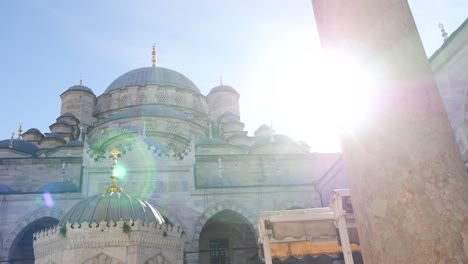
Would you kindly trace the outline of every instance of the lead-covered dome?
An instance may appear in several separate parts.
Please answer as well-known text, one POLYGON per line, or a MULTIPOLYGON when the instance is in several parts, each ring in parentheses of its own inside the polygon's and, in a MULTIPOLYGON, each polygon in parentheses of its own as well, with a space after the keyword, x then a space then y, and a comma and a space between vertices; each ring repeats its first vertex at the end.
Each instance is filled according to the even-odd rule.
POLYGON ((94 95, 94 93, 91 88, 88 87, 81 84, 79 85, 75 85, 71 87, 66 91, 83 91, 91 94, 94 95))
POLYGON ((136 86, 158 85, 163 86, 170 86, 183 89, 187 89, 195 92, 200 93, 200 91, 192 81, 180 73, 173 70, 161 67, 157 67, 145 67, 136 69, 128 72, 122 75, 112 82, 105 91, 104 94, 119 89, 123 89, 127 87, 136 86))
POLYGON ((153 222, 159 224, 161 224, 165 222, 161 214, 150 204, 131 195, 121 192, 108 192, 92 196, 80 202, 70 209, 67 213, 61 220, 59 224, 64 226, 67 222, 74 225, 76 223, 81 224, 85 222, 90 223, 99 223, 103 221, 107 223, 114 223, 120 221, 134 221, 139 220, 145 222, 153 222))

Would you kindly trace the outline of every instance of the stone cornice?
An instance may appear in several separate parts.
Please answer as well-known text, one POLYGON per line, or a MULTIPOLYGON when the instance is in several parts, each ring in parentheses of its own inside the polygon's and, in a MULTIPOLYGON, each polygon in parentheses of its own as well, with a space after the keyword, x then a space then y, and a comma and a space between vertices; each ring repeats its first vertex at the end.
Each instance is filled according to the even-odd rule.
POLYGON ((56 226, 34 234, 34 244, 35 252, 38 257, 42 256, 58 249, 62 250, 67 249, 92 248, 137 246, 153 248, 183 248, 184 244, 183 240, 185 233, 183 228, 165 224, 160 225, 153 222, 149 223, 145 223, 138 220, 132 223, 121 221, 109 224, 103 221, 99 223, 94 223, 72 224, 68 223, 64 226, 56 226), (128 231, 123 231, 127 228, 128 231))

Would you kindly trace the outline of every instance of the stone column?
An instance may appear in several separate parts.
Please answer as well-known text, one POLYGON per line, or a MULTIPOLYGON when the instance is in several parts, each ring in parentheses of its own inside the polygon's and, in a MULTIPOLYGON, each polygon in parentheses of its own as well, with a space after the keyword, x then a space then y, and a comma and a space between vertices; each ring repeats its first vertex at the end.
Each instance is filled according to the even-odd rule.
MULTIPOLYGON (((343 136, 342 145, 346 173, 350 181, 351 193, 364 259, 366 264, 399 263, 468 263, 468 176, 455 142, 449 122, 433 77, 407 1, 397 0, 312 0, 319 34, 323 48, 336 54, 344 54, 369 71, 374 83, 371 115, 360 126, 343 136)), ((350 83, 348 89, 356 89, 360 83, 350 83)))

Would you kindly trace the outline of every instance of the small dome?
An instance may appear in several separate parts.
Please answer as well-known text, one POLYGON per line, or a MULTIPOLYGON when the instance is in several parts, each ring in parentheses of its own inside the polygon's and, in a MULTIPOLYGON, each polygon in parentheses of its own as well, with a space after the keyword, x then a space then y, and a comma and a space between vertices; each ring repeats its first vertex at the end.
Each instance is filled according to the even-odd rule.
POLYGON ((200 91, 192 81, 180 73, 166 68, 160 67, 144 67, 142 68, 136 69, 128 72, 122 75, 112 82, 105 91, 104 94, 108 93, 114 90, 123 89, 127 87, 136 86, 143 86, 153 85, 166 86, 170 86, 183 89, 187 89, 195 92, 200 94, 200 91))
POLYGON ((22 134, 29 133, 33 133, 42 134, 39 129, 35 128, 31 128, 29 129, 24 133, 22 134))
POLYGON ((107 223, 111 223, 119 221, 134 221, 138 220, 146 222, 153 222, 159 224, 161 224, 165 222, 162 216, 152 205, 147 202, 125 193, 115 192, 107 192, 105 193, 92 196, 80 202, 70 209, 62 219, 59 224, 64 226, 67 222, 72 224, 76 223, 81 224, 85 222, 89 223, 105 221, 107 223))
POLYGON ((213 94, 212 93, 224 91, 229 92, 233 92, 237 94, 239 93, 231 86, 225 85, 220 85, 218 86, 217 86, 212 89, 211 90, 209 94, 213 94))
POLYGON ((83 91, 91 94, 94 95, 93 91, 88 87, 83 85, 75 85, 66 90, 69 91, 83 91))
POLYGON ((255 136, 267 136, 272 134, 273 132, 272 128, 269 126, 265 124, 261 125, 254 133, 255 136))
POLYGON ((12 149, 22 152, 34 155, 40 148, 36 145, 25 140, 21 140, 13 139, 12 146, 11 148, 10 147, 10 139, 6 139, 8 140, 4 140, 0 141, 0 150, 1 148, 8 149, 12 149))
POLYGON ((62 192, 77 192, 79 191, 78 187, 74 184, 68 181, 64 181, 62 182, 57 182, 49 183, 43 186, 38 189, 38 192, 44 193, 45 192, 53 193, 62 192))
POLYGON ((62 120, 60 120, 56 121, 54 124, 50 125, 52 126, 56 125, 61 124, 65 125, 70 126, 70 123, 66 121, 62 120))
POLYGON ((67 112, 62 115, 59 117, 69 117, 76 118, 76 116, 69 112, 67 112))
POLYGON ((7 185, 3 184, 0 183, 0 194, 4 194, 15 193, 15 191, 7 185))

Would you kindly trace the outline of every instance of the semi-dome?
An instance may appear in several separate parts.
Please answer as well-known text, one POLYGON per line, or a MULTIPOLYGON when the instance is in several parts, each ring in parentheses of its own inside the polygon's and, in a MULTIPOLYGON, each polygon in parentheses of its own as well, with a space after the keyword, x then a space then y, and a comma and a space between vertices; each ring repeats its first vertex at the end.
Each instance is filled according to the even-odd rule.
POLYGON ((76 116, 69 112, 67 112, 62 115, 59 117, 69 117, 76 118, 76 116))
POLYGON ((15 139, 11 140, 7 139, 8 140, 4 140, 0 141, 0 149, 4 148, 7 149, 12 149, 33 155, 40 149, 38 146, 25 140, 19 140, 15 139))
POLYGON ((107 223, 114 223, 120 221, 134 221, 138 220, 146 222, 153 222, 159 224, 165 223, 161 214, 150 204, 131 195, 121 192, 107 192, 105 193, 92 196, 80 202, 70 209, 67 213, 61 220, 59 224, 64 226, 67 222, 72 224, 76 223, 81 224, 85 222, 90 223, 99 223, 103 221, 107 223))
POLYGON ((161 67, 157 67, 145 67, 136 69, 128 72, 122 75, 112 82, 105 91, 104 94, 110 92, 114 90, 123 89, 127 87, 136 86, 158 85, 161 86, 170 86, 183 89, 187 89, 195 92, 200 93, 200 91, 192 81, 180 73, 173 70, 161 67))

